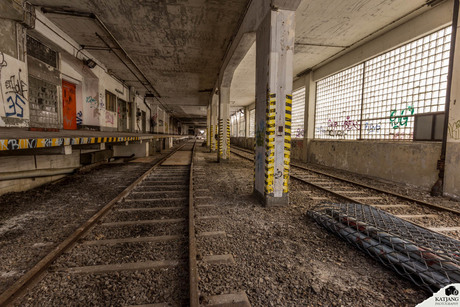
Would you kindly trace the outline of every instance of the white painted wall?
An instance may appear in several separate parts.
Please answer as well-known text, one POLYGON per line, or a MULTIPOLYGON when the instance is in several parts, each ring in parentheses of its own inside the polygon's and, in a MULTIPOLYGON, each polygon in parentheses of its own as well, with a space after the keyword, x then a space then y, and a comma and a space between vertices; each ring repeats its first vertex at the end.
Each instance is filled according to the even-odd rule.
POLYGON ((19 127, 27 127, 30 119, 28 97, 28 72, 26 63, 19 60, 7 54, 0 52, 0 127, 10 127, 14 126, 19 127), (10 119, 17 119, 15 120, 8 120, 10 119))
MULTIPOLYGON (((95 126, 105 130, 113 131, 117 129, 117 107, 114 112, 106 110, 105 92, 107 90, 129 103, 129 89, 116 79, 107 73, 107 69, 93 56, 85 50, 75 49, 80 45, 62 31, 37 9, 36 11, 37 20, 35 30, 38 35, 44 37, 53 44, 52 47, 60 51, 60 61, 59 66, 62 79, 72 83, 76 84, 77 114, 77 124, 88 126, 95 126), (99 64, 92 69, 83 64, 82 60, 87 58, 93 59, 99 64)), ((6 54, 0 53, 0 127, 11 126, 27 127, 30 119, 27 88, 28 78, 27 64, 16 59, 6 54), (13 83, 19 82, 19 71, 23 90, 17 99, 16 93, 11 91, 6 81, 11 79, 13 83), (7 119, 9 117, 17 119, 13 121, 7 119)), ((146 121, 147 131, 150 131, 150 112, 143 102, 143 98, 136 94, 134 101, 133 111, 136 112, 137 108, 146 113, 146 121)), ((165 120, 163 111, 160 118, 163 123, 162 132, 169 128, 169 122, 165 120)), ((142 121, 138 126, 135 122, 135 131, 142 130, 142 121)), ((58 105, 62 105, 62 101, 58 101, 58 105)))

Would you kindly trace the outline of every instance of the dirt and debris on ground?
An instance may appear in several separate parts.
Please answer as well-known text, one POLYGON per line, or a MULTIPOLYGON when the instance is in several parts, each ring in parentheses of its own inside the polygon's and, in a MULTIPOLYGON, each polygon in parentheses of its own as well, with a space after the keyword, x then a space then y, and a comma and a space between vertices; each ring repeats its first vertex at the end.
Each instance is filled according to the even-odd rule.
POLYGON ((102 207, 114 198, 152 166, 153 162, 148 163, 113 163, 100 165, 92 169, 80 172, 60 180, 25 192, 11 193, 0 196, 0 293, 9 287, 40 260, 93 215, 102 207))
MULTIPOLYGON (((211 196, 204 202, 217 205, 208 215, 219 215, 220 219, 199 222, 196 231, 225 231, 226 237, 199 240, 198 249, 202 256, 220 254, 232 254, 236 263, 228 265, 199 263, 200 281, 200 292, 203 297, 245 291, 248 296, 252 306, 414 306, 432 295, 397 275, 392 271, 323 229, 306 216, 306 210, 318 204, 305 194, 323 195, 300 183, 291 180, 290 189, 290 205, 283 207, 263 207, 253 196, 253 163, 233 156, 229 163, 216 164, 216 153, 208 153, 205 148, 198 148, 196 166, 203 170, 205 181, 196 183, 198 187, 206 190, 201 196, 211 196)), ((0 229, 4 229, 0 241, 1 254, 0 259, 0 291, 22 274, 98 209, 114 197, 143 172, 147 165, 119 164, 119 174, 113 173, 116 168, 103 166, 91 172, 70 177, 54 185, 48 185, 28 192, 11 194, 0 197, 0 229), (125 175, 130 174, 125 167, 140 167, 132 172, 132 179, 125 175)), ((93 296, 88 292, 81 295, 81 304, 93 296)), ((136 291, 143 285, 134 283, 129 289, 136 291)), ((113 289, 118 292, 123 286, 118 283, 113 289)), ((122 283, 130 280, 119 278, 122 283)), ((108 299, 110 291, 104 294, 108 299)))
POLYGON ((204 296, 243 291, 247 293, 252 306, 414 306, 432 295, 397 275, 392 271, 323 229, 306 216, 306 210, 318 203, 305 196, 305 192, 321 194, 298 182, 291 181, 289 206, 265 208, 253 196, 253 162, 233 156, 228 164, 216 164, 216 153, 199 152, 197 158, 197 166, 202 166, 208 182, 208 195, 213 197, 208 203, 217 205, 218 209, 211 213, 221 215, 219 222, 209 221, 210 225, 200 225, 205 231, 216 230, 225 231, 228 236, 224 239, 210 239, 211 243, 204 243, 204 255, 228 253, 232 254, 236 263, 229 266, 200 264, 200 289, 204 296))

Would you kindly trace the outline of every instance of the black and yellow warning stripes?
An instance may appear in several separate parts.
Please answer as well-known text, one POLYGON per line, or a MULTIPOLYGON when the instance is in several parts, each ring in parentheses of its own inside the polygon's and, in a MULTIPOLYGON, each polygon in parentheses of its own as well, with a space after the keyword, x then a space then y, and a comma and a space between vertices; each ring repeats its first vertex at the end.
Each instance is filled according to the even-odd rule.
POLYGON ((255 190, 256 177, 257 159, 257 145, 256 138, 254 138, 253 146, 254 158, 253 177, 253 182, 254 188, 255 190))
POLYGON ((283 193, 289 193, 289 176, 290 162, 291 140, 291 132, 292 110, 292 95, 286 95, 285 118, 285 124, 284 147, 284 160, 283 183, 283 193))
POLYGON ((210 139, 211 135, 209 127, 206 128, 207 140, 207 144, 206 144, 208 148, 210 145, 210 139))
POLYGON ((215 143, 214 137, 215 139, 214 132, 214 127, 211 123, 210 128, 210 149, 213 150, 214 148, 214 141, 215 143))
POLYGON ((276 94, 271 94, 267 97, 266 120, 265 143, 265 185, 264 189, 266 194, 274 194, 274 180, 275 158, 275 131, 276 127, 275 123, 276 109, 276 94))
POLYGON ((227 151, 227 157, 225 158, 229 159, 230 157, 230 119, 227 119, 227 136, 226 143, 227 149, 226 153, 227 151))
POLYGON ((214 145, 213 150, 217 150, 217 141, 215 140, 215 136, 218 135, 218 127, 217 125, 213 128, 215 128, 213 136, 214 138, 214 145))
POLYGON ((218 145, 219 155, 220 158, 223 158, 223 119, 219 119, 219 141, 218 145))

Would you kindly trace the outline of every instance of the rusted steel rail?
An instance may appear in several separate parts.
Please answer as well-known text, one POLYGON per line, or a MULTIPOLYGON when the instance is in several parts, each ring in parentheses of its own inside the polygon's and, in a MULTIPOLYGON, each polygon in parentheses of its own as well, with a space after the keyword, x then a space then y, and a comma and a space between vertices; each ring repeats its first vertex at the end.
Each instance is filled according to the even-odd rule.
POLYGON ((160 160, 117 196, 96 213, 68 237, 43 258, 31 269, 27 272, 5 291, 0 296, 0 306, 6 306, 12 303, 16 299, 26 292, 38 280, 53 261, 70 248, 92 228, 104 215, 108 213, 115 204, 124 198, 141 182, 162 163, 186 144, 184 143, 173 150, 160 160))
MULTIPOLYGON (((328 173, 316 170, 303 166, 301 166, 291 162, 291 166, 314 173, 332 178, 338 180, 369 189, 379 192, 394 196, 402 199, 416 203, 420 205, 432 208, 437 210, 449 212, 454 213, 460 215, 460 210, 454 209, 431 203, 404 195, 369 185, 358 182, 338 176, 333 175, 328 173)), ((342 198, 349 201, 360 204, 365 204, 345 195, 339 193, 335 193, 332 191, 319 185, 312 183, 295 176, 291 175, 292 178, 302 181, 319 189, 329 192, 333 193, 342 198)), ((250 151, 245 149, 237 148, 237 150, 249 153, 254 153, 250 151)), ((232 151, 236 154, 241 157, 248 158, 234 151, 232 151)))
MULTIPOLYGON (((319 185, 296 176, 290 173, 290 177, 303 183, 307 184, 340 198, 355 204, 365 205, 369 205, 369 204, 358 200, 358 199, 350 197, 339 192, 337 192, 326 187, 319 185)), ((440 234, 438 231, 428 228, 416 222, 406 219, 402 219, 407 222, 427 230, 440 234)), ((248 160, 253 161, 253 158, 250 158, 243 155, 234 151, 233 152, 234 154, 248 160)), ((460 214, 457 210, 443 207, 441 208, 445 211, 460 214)), ((379 191, 377 192, 387 193, 394 196, 399 197, 399 195, 391 192, 384 192, 383 190, 379 191)), ((353 183, 353 182, 345 179, 333 178, 337 180, 341 180, 348 183, 353 183)), ((430 204, 432 208, 440 210, 437 205, 430 204)), ((412 201, 410 197, 403 197, 405 200, 412 201)), ((358 184, 356 185, 365 187, 365 186, 358 184)), ((304 168, 308 171, 309 169, 304 168)), ((328 176, 327 174, 324 175, 328 176)))
POLYGON ((194 197, 193 174, 194 158, 195 152, 196 142, 195 142, 192 149, 190 169, 189 188, 189 287, 189 305, 192 307, 199 307, 198 279, 197 258, 196 242, 195 223, 194 197))

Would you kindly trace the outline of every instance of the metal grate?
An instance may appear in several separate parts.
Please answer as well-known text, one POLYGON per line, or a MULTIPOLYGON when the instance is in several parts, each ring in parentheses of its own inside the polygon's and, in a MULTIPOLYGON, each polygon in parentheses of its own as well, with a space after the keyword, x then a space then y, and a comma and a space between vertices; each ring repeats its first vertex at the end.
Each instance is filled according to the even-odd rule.
POLYGON ((245 120, 244 111, 240 110, 237 114, 238 126, 238 137, 245 137, 245 120))
POLYGON ((249 111, 249 137, 254 137, 255 135, 255 109, 253 109, 249 111))
POLYGON ((393 50, 370 60, 365 63, 365 75, 363 105, 363 124, 362 139, 413 139, 414 123, 414 114, 444 112, 447 83, 447 77, 450 51, 451 27, 441 30, 393 50))
POLYGON ((413 140, 414 124, 414 115, 419 114, 437 112, 444 112, 450 51, 451 33, 450 26, 385 53, 363 63, 317 82, 317 109, 315 119, 316 128, 315 133, 315 138, 413 140))
POLYGON ((233 137, 237 137, 238 134, 237 133, 238 128, 237 123, 236 115, 232 115, 231 118, 231 136, 233 137))
POLYGON ((41 42, 36 39, 31 37, 32 36, 27 35, 27 54, 57 69, 57 62, 58 56, 57 52, 47 46, 41 42))
POLYGON ((291 132, 293 138, 304 138, 304 126, 305 104, 305 86, 293 92, 292 107, 292 111, 291 132))
POLYGON ((460 282, 460 242, 443 235, 424 229, 381 210, 366 205, 354 204, 323 204, 318 208, 308 211, 308 215, 323 227, 364 251, 401 275, 422 287, 434 292, 447 285, 460 282))

